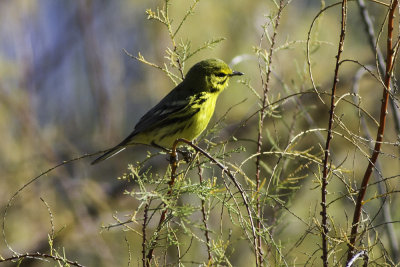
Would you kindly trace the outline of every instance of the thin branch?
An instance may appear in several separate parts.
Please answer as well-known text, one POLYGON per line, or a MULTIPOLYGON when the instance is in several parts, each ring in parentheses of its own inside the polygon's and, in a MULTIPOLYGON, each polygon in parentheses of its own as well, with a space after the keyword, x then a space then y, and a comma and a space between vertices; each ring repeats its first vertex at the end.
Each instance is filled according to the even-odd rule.
POLYGON ((339 80, 338 75, 339 75, 340 59, 343 50, 346 31, 347 11, 347 0, 343 0, 342 5, 342 11, 341 30, 339 42, 338 47, 338 51, 336 57, 336 63, 332 88, 328 127, 328 131, 324 153, 323 168, 322 176, 321 193, 321 205, 322 209, 321 213, 322 219, 321 225, 322 229, 322 256, 323 266, 326 267, 328 266, 328 231, 329 233, 328 221, 327 206, 326 199, 327 195, 328 175, 328 169, 329 171, 328 163, 330 151, 330 144, 332 137, 332 132, 334 120, 335 99, 337 86, 339 80))
POLYGON ((108 150, 103 150, 105 151, 100 151, 95 153, 89 154, 85 154, 81 156, 68 160, 62 162, 47 170, 43 172, 26 183, 15 192, 9 200, 4 210, 3 216, 2 227, 2 231, 3 239, 8 249, 14 253, 14 254, 21 255, 21 254, 12 249, 7 240, 5 231, 6 225, 6 219, 8 211, 16 197, 26 188, 30 185, 32 184, 40 178, 48 174, 54 170, 62 166, 66 165, 75 161, 100 154, 101 154, 107 151, 108 150))
POLYGON ((314 90, 317 94, 322 103, 324 103, 324 102, 321 97, 319 91, 318 93, 317 87, 314 80, 313 76, 311 60, 310 54, 310 50, 311 32, 313 27, 320 15, 324 13, 328 9, 340 4, 342 2, 339 2, 332 4, 320 10, 314 18, 310 26, 307 37, 306 53, 307 61, 308 68, 310 77, 313 87, 314 90))
MULTIPOLYGON (((146 257, 146 266, 150 267, 153 256, 154 249, 156 244, 159 239, 159 234, 158 234, 161 230, 162 227, 166 220, 166 216, 169 209, 167 207, 167 203, 164 203, 163 211, 162 211, 156 231, 155 230, 156 235, 155 239, 150 243, 149 250, 146 257)), ((176 172, 178 165, 177 154, 177 150, 176 152, 178 142, 175 141, 175 142, 172 148, 170 161, 171 171, 170 181, 168 183, 169 189, 167 193, 168 197, 172 195, 173 186, 175 182, 177 176, 176 172)))
POLYGON ((190 7, 187 11, 185 15, 182 19, 180 23, 172 35, 171 38, 175 38, 177 34, 181 28, 186 19, 192 14, 194 13, 194 10, 196 6, 199 2, 201 0, 194 0, 193 4, 190 7))
MULTIPOLYGON (((364 0, 356 0, 359 6, 361 17, 364 23, 366 30, 368 34, 368 39, 371 49, 376 55, 378 65, 380 73, 384 73, 385 67, 385 60, 383 55, 379 47, 376 39, 372 20, 369 15, 369 13, 365 5, 364 0)), ((400 111, 397 107, 398 105, 392 95, 390 99, 391 110, 394 117, 393 118, 397 131, 400 132, 400 111)), ((398 249, 394 250, 398 252, 398 249)))
POLYGON ((128 260, 127 267, 130 267, 132 259, 132 254, 130 244, 126 236, 124 238, 127 245, 128 255, 128 260))
POLYGON ((148 222, 148 218, 149 204, 147 200, 144 208, 144 218, 142 226, 142 257, 143 267, 145 267, 147 263, 146 250, 146 241, 147 243, 146 236, 146 230, 148 222))
POLYGON ((67 263, 67 264, 79 267, 84 267, 84 265, 82 265, 75 261, 76 262, 71 261, 67 259, 52 255, 51 255, 38 252, 36 253, 28 253, 17 255, 7 258, 0 258, 0 263, 5 262, 9 262, 18 260, 22 260, 26 258, 41 259, 51 259, 58 262, 67 263))
MULTIPOLYGON (((387 190, 383 185, 383 181, 381 173, 383 169, 378 158, 375 164, 374 175, 378 190, 379 194, 386 197, 381 198, 382 203, 383 219, 386 223, 392 221, 392 218, 390 209, 390 205, 386 198, 387 190)), ((393 224, 386 224, 385 229, 387 233, 387 237, 389 240, 390 247, 390 251, 391 255, 395 262, 399 262, 399 247, 394 228, 393 224)), ((354 83, 352 89, 353 95, 354 93, 353 99, 354 103, 360 104, 356 95, 358 94, 359 82, 364 74, 366 73, 366 69, 360 69, 356 74, 354 78, 354 83)), ((372 140, 372 136, 367 125, 364 115, 360 113, 360 121, 363 132, 367 140, 372 140)), ((370 144, 371 151, 373 149, 372 144, 370 144)))
MULTIPOLYGON (((256 154, 258 154, 256 161, 256 189, 257 195, 256 200, 257 218, 256 222, 258 231, 262 232, 261 231, 261 221, 262 213, 261 215, 260 194, 260 185, 261 163, 261 150, 262 152, 263 134, 262 136, 264 120, 267 114, 268 99, 268 95, 269 89, 272 70, 272 57, 274 53, 274 49, 280 21, 281 16, 284 6, 284 1, 280 0, 280 2, 277 15, 274 22, 275 22, 273 33, 271 39, 271 44, 269 48, 268 54, 266 74, 266 80, 263 84, 263 90, 262 107, 259 114, 258 130, 257 141, 257 145, 256 154)), ((257 243, 256 247, 257 251, 256 258, 256 265, 260 267, 263 263, 262 238, 261 236, 257 236, 257 243)))
POLYGON ((394 0, 391 4, 389 11, 388 21, 387 44, 386 73, 385 71, 385 86, 383 89, 383 96, 380 114, 380 123, 378 129, 375 146, 372 154, 369 160, 369 163, 364 175, 359 193, 357 198, 356 205, 354 212, 351 233, 348 245, 348 256, 347 260, 348 262, 352 259, 354 251, 361 214, 364 199, 368 185, 369 180, 380 152, 383 139, 387 115, 387 110, 389 99, 389 94, 391 79, 392 69, 394 62, 394 52, 392 44, 395 12, 398 4, 398 0, 394 0))
POLYGON ((353 257, 346 265, 346 267, 351 267, 355 262, 358 258, 363 257, 364 259, 364 267, 367 267, 369 258, 368 255, 369 254, 365 251, 363 250, 361 251, 355 255, 353 257))
MULTIPOLYGON (((204 232, 206 240, 207 251, 208 255, 208 264, 211 264, 212 262, 211 247, 211 242, 209 234, 209 230, 207 222, 207 214, 205 208, 205 200, 203 199, 201 199, 201 207, 202 217, 204 228, 204 232)), ((202 175, 203 170, 199 161, 198 162, 198 174, 201 186, 203 183, 203 173, 202 175)))
MULTIPOLYGON (((251 211, 250 210, 250 205, 246 194, 239 182, 237 181, 229 169, 212 156, 204 150, 198 146, 187 140, 182 138, 175 140, 175 142, 173 148, 177 149, 176 148, 177 144, 180 143, 185 143, 193 148, 198 152, 202 154, 212 162, 218 166, 222 171, 224 173, 228 176, 238 190, 241 196, 247 212, 249 217, 251 230, 252 230, 253 239, 253 243, 255 248, 257 247, 257 238, 255 226, 251 211)), ((175 153, 176 155, 176 150, 175 153)))

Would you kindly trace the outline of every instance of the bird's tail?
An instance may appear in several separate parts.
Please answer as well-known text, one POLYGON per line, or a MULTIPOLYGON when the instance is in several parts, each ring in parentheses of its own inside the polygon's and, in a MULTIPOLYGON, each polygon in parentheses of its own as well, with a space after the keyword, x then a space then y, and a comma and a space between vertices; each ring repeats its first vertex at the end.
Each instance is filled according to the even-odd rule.
POLYGON ((110 149, 101 156, 94 160, 91 164, 92 165, 96 164, 113 156, 124 150, 126 148, 123 146, 119 146, 119 145, 110 149))

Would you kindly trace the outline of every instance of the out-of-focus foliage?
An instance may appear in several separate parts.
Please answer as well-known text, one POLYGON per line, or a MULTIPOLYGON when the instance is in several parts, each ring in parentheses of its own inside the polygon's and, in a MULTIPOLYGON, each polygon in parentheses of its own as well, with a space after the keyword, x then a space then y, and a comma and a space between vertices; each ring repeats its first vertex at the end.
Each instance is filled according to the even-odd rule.
MULTIPOLYGON (((172 45, 165 27, 152 20, 147 20, 146 9, 156 10, 164 1, 94 1, 14 0, 0 2, 0 210, 3 214, 7 202, 18 189, 32 178, 62 161, 111 147, 128 135, 142 115, 174 87, 174 83, 163 72, 130 58, 124 50, 134 55, 142 54, 146 59, 159 65, 168 64, 165 50, 172 45)), ((153 148, 136 146, 99 165, 90 166, 87 158, 57 169, 26 188, 14 201, 7 214, 5 231, 9 245, 17 252, 49 252, 48 234, 51 230, 51 217, 43 199, 50 208, 56 233, 54 247, 61 253, 64 249, 67 258, 87 266, 126 266, 131 252, 131 266, 141 265, 141 238, 133 232, 114 227, 107 231, 101 227, 115 222, 113 215, 119 218, 132 215, 140 204, 138 200, 124 193, 135 188, 138 184, 116 179, 126 171, 127 164, 145 160, 149 151, 156 152, 153 148)), ((249 119, 243 128, 239 125, 261 106, 256 94, 263 94, 257 52, 268 47, 268 41, 260 42, 264 27, 268 30, 277 9, 273 1, 201 0, 185 22, 176 38, 190 44, 193 51, 211 39, 226 38, 211 49, 202 50, 186 62, 186 69, 201 59, 215 57, 234 64, 234 69, 247 74, 241 82, 232 81, 230 87, 221 95, 212 124, 226 115, 217 132, 208 137, 217 142, 238 138, 228 149, 244 146, 246 151, 232 154, 228 161, 239 164, 256 151, 257 115, 249 119)), ((289 264, 303 264, 318 247, 320 236, 307 236, 305 232, 308 227, 300 218, 309 223, 319 216, 320 193, 317 180, 322 170, 303 159, 292 159, 291 163, 280 167, 280 176, 286 183, 287 195, 278 195, 290 210, 283 209, 278 205, 265 207, 266 222, 274 227, 271 234, 279 245, 289 264)), ((312 88, 306 58, 306 41, 311 22, 322 6, 318 1, 295 0, 285 8, 278 28, 269 98, 271 102, 284 96, 312 88)), ((327 128, 328 107, 315 96, 304 94, 299 102, 286 100, 267 117, 264 127, 264 151, 282 151, 293 137, 309 128, 327 128), (305 112, 313 119, 312 125, 306 118, 305 112)), ((338 6, 327 11, 318 19, 311 33, 311 55, 313 76, 321 91, 329 91, 332 83, 339 31, 340 12, 338 6)), ((356 5, 350 3, 348 26, 343 58, 357 59, 360 63, 375 65, 375 57, 367 43, 356 5)), ((332 148, 336 166, 351 179, 346 182, 358 185, 368 160, 350 143, 335 136, 332 148)), ((332 219, 343 218, 337 225, 346 229, 354 204, 344 196, 347 186, 338 179, 331 179, 329 200, 339 199, 329 206, 332 219)), ((361 106, 377 119, 382 88, 380 84, 369 76, 360 81, 361 106)), ((398 146, 386 145, 382 156, 383 178, 398 175, 400 170, 398 146)), ((347 127, 361 136, 357 108, 342 101, 335 112, 347 127)), ((234 266, 248 266, 252 251, 248 243, 236 241, 230 251, 229 259, 234 266)), ((321 160, 324 141, 311 134, 292 145, 299 151, 307 151, 321 160)), ((344 62, 340 71, 339 96, 349 92, 359 65, 344 62)), ((192 1, 171 1, 170 12, 174 27, 184 17, 192 1)), ((167 157, 159 154, 146 163, 153 173, 164 173, 168 165, 167 157)), ((263 177, 268 179, 277 160, 276 155, 263 158, 263 177)), ((377 32, 384 19, 384 7, 371 4, 377 32)), ((398 138, 393 123, 389 123, 386 131, 387 141, 393 144, 398 138)), ((254 179, 254 158, 240 167, 254 179)), ((2 237, 0 243, 0 256, 6 257, 12 254, 2 237)), ((375 215, 381 204, 375 198, 366 207, 375 215)), ((32 266, 53 266, 54 263, 25 259, 32 266)), ((398 179, 389 179, 389 191, 399 187, 398 179)), ((399 203, 399 197, 394 193, 390 200, 395 208, 399 203)), ((393 208, 392 221, 400 221, 400 214, 393 208)), ((375 194, 377 188, 372 185, 369 198, 375 194)), ((212 213, 211 221, 220 219, 217 213, 212 213)), ((196 256, 207 254, 203 247, 199 255, 190 250, 196 256)), ((375 131, 373 121, 368 119, 368 125, 375 131)), ((322 95, 323 100, 329 104, 328 96, 322 95)), ((368 147, 364 146, 363 150, 369 153, 368 147)))

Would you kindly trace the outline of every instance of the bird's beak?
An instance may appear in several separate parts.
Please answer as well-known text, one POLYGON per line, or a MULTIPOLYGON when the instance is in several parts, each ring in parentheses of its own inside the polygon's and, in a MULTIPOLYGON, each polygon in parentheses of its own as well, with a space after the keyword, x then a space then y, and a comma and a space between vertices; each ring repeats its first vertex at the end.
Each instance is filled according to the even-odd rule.
POLYGON ((239 76, 244 75, 244 73, 236 71, 234 71, 228 76, 239 76))

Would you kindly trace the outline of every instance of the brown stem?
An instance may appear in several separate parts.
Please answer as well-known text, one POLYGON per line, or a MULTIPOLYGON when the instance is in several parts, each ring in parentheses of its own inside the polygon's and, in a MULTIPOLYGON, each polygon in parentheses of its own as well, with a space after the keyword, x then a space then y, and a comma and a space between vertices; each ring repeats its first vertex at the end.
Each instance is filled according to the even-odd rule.
MULTIPOLYGON (((364 0, 357 0, 359 7, 362 20, 365 25, 366 31, 368 34, 368 39, 372 52, 376 53, 376 56, 380 73, 385 73, 385 60, 380 48, 376 45, 376 41, 373 22, 370 16, 367 8, 365 4, 364 0)), ((399 243, 396 237, 396 233, 393 224, 390 223, 385 225, 387 236, 389 240, 391 257, 394 259, 394 262, 400 262, 399 243)), ((400 110, 397 108, 395 98, 389 98, 391 109, 393 115, 393 119, 397 132, 400 132, 400 110)), ((384 198, 382 199, 383 211, 383 220, 387 222, 392 221, 392 217, 390 209, 390 203, 384 198)), ((375 164, 375 169, 374 174, 376 181, 381 181, 379 174, 382 172, 382 167, 380 167, 379 160, 375 164)), ((363 127, 364 133, 367 139, 372 140, 370 132, 366 125, 365 119, 362 115, 361 120, 363 127)), ((384 196, 387 192, 382 183, 377 183, 379 195, 380 194, 384 196)))
MULTIPOLYGON (((283 9, 285 1, 281 0, 277 15, 275 21, 275 25, 268 54, 268 61, 266 73, 266 80, 263 84, 263 94, 262 107, 260 111, 260 114, 258 127, 257 146, 256 154, 258 155, 256 159, 256 190, 257 194, 256 203, 257 214, 256 223, 258 231, 261 233, 261 219, 262 215, 260 201, 260 180, 261 168, 260 161, 261 163, 262 139, 262 133, 264 120, 267 113, 268 99, 268 95, 270 79, 271 75, 272 57, 276 40, 277 33, 277 29, 279 25, 280 19, 283 9)), ((262 237, 258 234, 256 247, 257 251, 256 260, 256 265, 261 266, 263 262, 262 237)))
POLYGON ((394 0, 391 4, 388 17, 387 54, 386 60, 385 83, 385 87, 383 91, 383 96, 380 115, 380 121, 379 125, 374 149, 370 158, 369 159, 369 163, 364 175, 359 193, 357 198, 356 205, 354 212, 351 233, 348 246, 348 256, 347 261, 350 261, 353 257, 359 223, 363 204, 363 200, 365 196, 369 180, 380 152, 383 139, 386 121, 391 77, 395 52, 393 48, 392 43, 394 24, 394 13, 398 4, 398 0, 394 0))
POLYGON ((255 250, 255 254, 257 255, 257 238, 255 226, 254 221, 252 216, 248 199, 246 194, 239 182, 237 181, 229 169, 217 160, 204 150, 186 139, 180 138, 175 141, 174 146, 175 148, 178 143, 182 142, 187 144, 196 150, 196 152, 200 152, 202 154, 212 162, 218 166, 222 171, 224 173, 229 177, 239 192, 242 198, 245 207, 249 217, 251 230, 252 230, 253 242, 255 250))
MULTIPOLYGON (((172 188, 176 178, 176 170, 178 165, 177 160, 177 155, 176 151, 178 143, 185 143, 187 144, 202 154, 219 167, 231 180, 234 184, 238 190, 242 198, 248 214, 253 237, 254 243, 255 248, 257 248, 257 237, 253 219, 251 214, 250 207, 248 200, 244 191, 240 184, 238 183, 228 168, 222 164, 214 158, 208 153, 199 147, 193 144, 192 142, 182 138, 175 140, 172 148, 171 155, 171 179, 168 184, 169 184, 169 190, 167 194, 169 197, 172 193, 172 188)), ((154 247, 158 239, 157 237, 151 244, 149 251, 146 258, 146 266, 150 266, 151 260, 153 256, 154 247)), ((157 227, 156 232, 160 231, 164 222, 165 222, 167 211, 166 207, 165 209, 166 204, 164 204, 164 210, 160 217, 159 223, 157 227)))
MULTIPOLYGON (((209 230, 207 222, 207 215, 205 209, 205 200, 203 199, 201 199, 201 208, 203 220, 206 241, 208 257, 208 264, 212 264, 211 246, 209 234, 209 230)), ((201 185, 203 181, 202 170, 199 160, 198 162, 198 174, 200 182, 201 185)))
POLYGON ((332 138, 332 131, 334 120, 335 98, 337 86, 339 80, 338 75, 340 64, 340 57, 343 51, 344 42, 346 30, 347 8, 347 0, 343 0, 342 5, 342 11, 341 30, 340 37, 336 59, 336 63, 332 88, 331 95, 331 99, 329 116, 328 131, 325 148, 324 154, 323 169, 322 175, 321 196, 321 204, 322 210, 321 212, 322 220, 321 224, 322 228, 322 259, 324 267, 328 266, 328 241, 327 236, 329 231, 328 224, 327 205, 326 201, 328 180, 328 171, 329 169, 328 164, 330 145, 332 138))
POLYGON ((147 258, 146 257, 146 228, 148 220, 148 217, 149 203, 147 202, 144 209, 144 218, 142 228, 142 255, 143 267, 146 267, 147 258))
MULTIPOLYGON (((178 165, 177 158, 177 154, 176 150, 178 142, 176 140, 172 148, 171 155, 170 163, 171 167, 171 178, 169 182, 168 181, 169 189, 167 193, 167 196, 171 196, 174 183, 175 183, 176 176, 176 172, 178 165)), ((150 266, 151 261, 153 256, 154 248, 158 239, 159 235, 157 235, 157 237, 151 242, 149 250, 146 257, 146 266, 150 266)), ((156 229, 156 233, 158 233, 161 229, 166 219, 167 211, 168 213, 167 205, 168 204, 164 203, 164 210, 162 211, 158 225, 156 229)))

